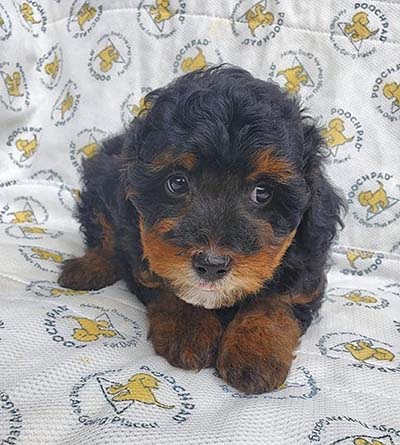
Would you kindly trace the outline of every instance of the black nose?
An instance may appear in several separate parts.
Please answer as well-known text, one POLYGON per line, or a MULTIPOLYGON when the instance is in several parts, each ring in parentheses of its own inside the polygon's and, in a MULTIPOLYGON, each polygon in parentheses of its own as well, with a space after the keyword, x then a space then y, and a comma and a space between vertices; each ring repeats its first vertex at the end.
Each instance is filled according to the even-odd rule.
POLYGON ((231 267, 231 258, 227 256, 221 256, 213 254, 209 252, 201 252, 194 255, 192 259, 192 264, 198 275, 202 278, 207 281, 215 281, 223 277, 230 271, 231 267))

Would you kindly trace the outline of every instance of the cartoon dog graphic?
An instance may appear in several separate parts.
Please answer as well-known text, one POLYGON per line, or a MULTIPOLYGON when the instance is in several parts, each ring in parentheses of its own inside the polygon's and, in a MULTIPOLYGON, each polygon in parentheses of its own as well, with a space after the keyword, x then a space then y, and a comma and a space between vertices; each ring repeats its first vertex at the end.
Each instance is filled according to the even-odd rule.
POLYGON ((138 373, 131 377, 126 385, 119 384, 113 385, 107 388, 107 393, 113 395, 112 401, 129 401, 140 402, 149 405, 153 405, 165 409, 171 409, 175 407, 172 405, 166 405, 159 402, 153 394, 153 390, 159 388, 159 380, 152 376, 144 373, 138 373))
POLYGON ((141 97, 138 105, 133 105, 130 109, 131 114, 135 117, 139 116, 146 113, 150 108, 150 102, 147 101, 146 102, 144 97, 141 97))
POLYGON ((288 93, 293 94, 297 93, 300 89, 301 85, 307 83, 309 79, 308 75, 304 72, 304 68, 299 65, 284 70, 280 70, 277 74, 277 76, 282 75, 286 78, 286 83, 284 87, 288 93))
POLYGON ((329 147, 337 147, 345 144, 352 141, 354 138, 354 136, 350 137, 346 137, 343 132, 344 132, 344 121, 340 118, 335 118, 330 120, 328 124, 328 128, 323 129, 322 134, 325 138, 329 147))
POLYGON ((354 445, 385 445, 384 443, 378 440, 372 439, 372 441, 371 442, 365 438, 359 437, 360 438, 355 438, 353 442, 354 445))
POLYGON ((65 113, 71 109, 74 103, 74 98, 68 91, 67 93, 61 104, 61 113, 62 119, 64 119, 65 113))
POLYGON ((388 350, 384 348, 374 348, 369 342, 358 340, 357 344, 349 343, 345 343, 344 347, 356 360, 361 361, 365 361, 373 358, 377 360, 384 361, 393 361, 394 357, 395 357, 393 353, 388 350))
POLYGON ((344 298, 356 304, 362 304, 360 303, 368 304, 372 304, 377 302, 377 300, 375 297, 364 295, 362 295, 360 291, 352 291, 347 294, 343 295, 344 298))
POLYGON ((52 288, 50 294, 54 297, 58 297, 62 295, 63 296, 68 296, 83 295, 87 293, 87 291, 76 290, 70 289, 56 288, 52 288))
POLYGON ((391 82, 384 85, 383 92, 384 96, 388 99, 390 100, 394 98, 395 99, 393 102, 395 106, 400 107, 400 84, 395 82, 391 82))
POLYGON ((97 150, 98 146, 99 145, 95 142, 93 142, 88 144, 87 144, 82 147, 78 150, 78 153, 82 153, 88 158, 90 158, 94 156, 97 150))
POLYGON ((0 28, 4 28, 3 27, 5 24, 4 20, 0 14, 0 28))
POLYGON ((368 14, 364 12, 357 12, 352 18, 352 23, 348 23, 345 25, 344 32, 349 35, 350 38, 355 42, 361 41, 367 39, 376 34, 379 30, 379 28, 373 31, 368 28, 369 21, 368 14))
POLYGON ((54 55, 54 59, 53 61, 46 64, 45 67, 45 71, 53 80, 57 77, 59 70, 60 66, 60 62, 58 58, 57 54, 54 55))
POLYGON ((154 20, 156 23, 160 23, 168 20, 176 14, 176 13, 177 12, 173 13, 169 10, 169 4, 170 4, 169 0, 156 0, 156 6, 151 6, 149 10, 151 15, 153 16, 154 20))
POLYGON ((21 80, 21 76, 20 72, 16 71, 11 76, 7 74, 6 73, 5 82, 6 86, 9 96, 16 97, 21 97, 22 95, 19 88, 20 88, 21 80))
POLYGON ((34 222, 33 220, 34 216, 33 212, 30 210, 22 211, 12 212, 12 213, 15 217, 11 222, 12 224, 29 223, 34 222))
POLYGON ((82 328, 75 328, 73 332, 72 337, 76 340, 83 342, 91 342, 96 341, 102 336, 109 338, 117 335, 115 331, 110 329, 110 323, 106 320, 95 320, 83 317, 71 316, 66 317, 73 319, 77 321, 82 328))
POLYGON ((85 2, 79 10, 78 12, 77 19, 78 24, 81 30, 82 31, 83 31, 84 25, 95 17, 97 11, 95 7, 91 6, 89 2, 85 2))
POLYGON ((264 27, 270 25, 274 22, 274 15, 264 9, 263 5, 258 4, 246 12, 245 17, 250 31, 252 36, 256 38, 255 32, 257 28, 261 26, 264 27))
POLYGON ((26 160, 30 158, 36 152, 38 144, 37 137, 38 136, 34 135, 33 139, 29 140, 23 139, 17 139, 15 144, 17 149, 18 150, 22 152, 22 156, 21 157, 26 160))
POLYGON ((50 261, 54 262, 58 264, 62 264, 63 258, 62 254, 55 252, 50 252, 44 249, 39 248, 35 247, 30 248, 34 253, 34 255, 32 255, 32 258, 36 258, 41 260, 50 261))
POLYGON ((197 48, 198 53, 195 57, 191 58, 191 57, 184 58, 181 64, 182 71, 186 73, 201 69, 206 69, 208 66, 204 55, 201 49, 202 48, 197 48))
POLYGON ((346 256, 352 268, 357 269, 355 262, 358 259, 366 259, 374 257, 372 252, 364 251, 356 249, 350 249, 346 251, 346 256))
POLYGON ((97 54, 96 57, 100 58, 101 62, 100 63, 100 68, 102 72, 106 72, 110 71, 113 66, 114 62, 118 61, 120 57, 120 53, 119 52, 113 44, 109 44, 111 45, 108 45, 97 54))
POLYGON ((36 21, 33 14, 33 10, 31 6, 28 3, 24 2, 20 7, 20 11, 23 18, 26 22, 31 24, 32 25, 40 23, 40 21, 36 21))
POLYGON ((22 229, 25 234, 45 234, 47 233, 47 229, 46 228, 38 227, 31 227, 27 226, 29 227, 23 227, 22 229))
POLYGON ((379 188, 373 192, 371 191, 360 192, 358 196, 358 200, 361 205, 365 207, 369 206, 368 207, 368 211, 372 213, 378 213, 381 207, 382 211, 387 208, 389 204, 388 197, 383 185, 380 181, 377 181, 379 185, 379 188))

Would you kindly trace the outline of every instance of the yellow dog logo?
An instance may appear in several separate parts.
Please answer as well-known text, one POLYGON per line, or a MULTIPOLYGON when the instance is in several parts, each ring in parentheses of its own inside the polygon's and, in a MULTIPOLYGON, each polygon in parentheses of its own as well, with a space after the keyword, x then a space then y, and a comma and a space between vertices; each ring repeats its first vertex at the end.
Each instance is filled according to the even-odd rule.
POLYGON ((18 139, 17 139, 15 144, 17 149, 18 150, 22 152, 22 156, 25 160, 26 159, 30 158, 36 151, 38 145, 37 136, 35 135, 32 140, 18 139))
POLYGON ((56 288, 52 288, 50 294, 51 292, 51 296, 56 297, 58 297, 62 295, 64 296, 68 296, 83 295, 87 293, 87 291, 77 290, 70 289, 56 288))
POLYGON ((92 142, 92 143, 87 144, 82 147, 78 150, 78 153, 82 153, 88 158, 90 158, 94 156, 97 150, 97 144, 96 142, 92 142))
POLYGON ((361 294, 361 292, 357 291, 352 291, 354 292, 350 292, 347 294, 343 295, 344 298, 352 302, 357 304, 361 303, 368 304, 372 304, 377 302, 377 299, 371 296, 366 296, 361 294))
POLYGON ((47 229, 46 228, 38 227, 23 227, 22 229, 24 233, 29 234, 45 234, 47 233, 47 229))
POLYGON ((358 196, 358 200, 361 205, 365 207, 368 206, 368 211, 372 213, 377 213, 380 209, 384 210, 389 204, 387 194, 381 182, 377 181, 379 185, 379 188, 373 192, 371 191, 360 192, 358 196))
POLYGON ((83 342, 91 342, 96 341, 102 336, 107 337, 107 338, 116 336, 117 334, 113 329, 109 329, 111 324, 106 320, 95 320, 83 317, 71 316, 67 318, 71 318, 77 321, 82 328, 75 328, 73 332, 72 337, 76 340, 83 342))
POLYGON ((257 28, 261 26, 263 27, 271 25, 274 21, 274 15, 266 10, 261 4, 257 4, 246 12, 245 16, 247 24, 252 36, 255 37, 255 32, 257 28))
POLYGON ((144 97, 141 97, 138 105, 133 105, 130 110, 131 114, 136 117, 146 113, 150 108, 151 105, 149 101, 146 101, 144 97))
POLYGON ((20 72, 16 71, 11 76, 7 74, 6 73, 5 82, 6 86, 9 96, 15 97, 19 97, 22 96, 22 95, 19 89, 21 84, 21 76, 20 72))
POLYGON ((356 42, 360 41, 365 40, 376 34, 379 30, 379 28, 373 31, 368 28, 369 21, 368 14, 364 12, 357 12, 352 18, 352 23, 347 23, 344 29, 345 33, 349 35, 350 39, 356 42))
POLYGON ((5 23, 4 20, 0 14, 0 28, 2 28, 3 27, 5 23))
POLYGON ((67 93, 61 104, 61 111, 62 119, 64 119, 64 117, 65 113, 71 109, 74 103, 74 98, 68 91, 67 93))
POLYGON ((372 252, 364 251, 356 249, 350 249, 346 251, 346 256, 352 268, 357 268, 354 262, 358 259, 368 259, 373 257, 373 253, 372 252))
POLYGON ((63 259, 62 254, 55 252, 50 252, 44 249, 39 248, 35 247, 30 248, 34 253, 36 255, 32 255, 32 258, 37 258, 41 260, 50 261, 60 264, 62 263, 63 259))
POLYGON ((12 224, 29 223, 33 222, 34 215, 32 211, 30 210, 19 211, 10 213, 14 215, 14 218, 11 222, 12 224))
POLYGON ((189 72, 201 69, 206 69, 208 65, 206 61, 205 57, 201 49, 202 48, 197 48, 198 53, 194 58, 188 57, 183 59, 181 66, 183 72, 189 72))
POLYGON ((377 360, 384 361, 393 361, 394 357, 395 357, 393 353, 388 350, 384 348, 375 348, 371 346, 368 342, 359 340, 361 341, 357 341, 357 344, 349 343, 345 343, 344 347, 356 360, 361 361, 365 361, 373 358, 377 360))
POLYGON ((352 141, 354 138, 354 136, 350 137, 346 137, 343 132, 344 132, 344 121, 340 118, 335 118, 330 120, 328 124, 328 128, 323 129, 322 134, 325 138, 329 147, 337 147, 345 144, 352 141))
POLYGON ((54 56, 54 60, 51 62, 46 64, 45 67, 45 72, 53 79, 55 79, 57 76, 59 71, 60 63, 60 62, 56 53, 54 56))
POLYGON ((359 437, 359 438, 354 439, 353 444, 356 445, 385 445, 384 443, 378 440, 373 439, 370 443, 368 439, 362 438, 359 437))
POLYGON ((156 0, 156 6, 151 6, 149 10, 151 15, 153 16, 154 20, 156 23, 160 23, 168 20, 176 14, 176 12, 172 13, 169 9, 169 4, 170 4, 169 0, 156 0))
POLYGON ((100 63, 100 68, 102 72, 107 72, 113 67, 113 63, 117 61, 120 57, 120 53, 119 52, 113 44, 109 44, 111 45, 108 45, 97 54, 96 57, 100 58, 101 62, 100 63))
POLYGON ((31 25, 40 23, 40 21, 36 21, 33 14, 33 10, 32 8, 28 3, 24 2, 20 7, 20 11, 23 18, 26 22, 31 24, 33 24, 31 25))
POLYGON ((125 385, 119 384, 113 385, 107 388, 107 393, 115 396, 111 399, 114 401, 129 401, 140 402, 149 405, 153 405, 165 409, 171 409, 175 407, 172 405, 166 405, 159 402, 153 393, 153 390, 158 389, 160 381, 153 376, 143 373, 139 373, 132 376, 125 385))
POLYGON ((395 82, 391 82, 393 83, 388 83, 384 85, 383 92, 384 95, 387 99, 392 100, 390 99, 395 99, 393 102, 395 106, 400 107, 400 84, 395 82))
POLYGON ((282 75, 286 78, 286 83, 284 87, 288 93, 293 94, 297 93, 300 89, 301 85, 307 83, 309 79, 308 75, 304 72, 304 68, 299 65, 293 67, 282 70, 277 73, 277 76, 282 75))
POLYGON ((79 26, 82 32, 85 24, 86 23, 91 20, 96 16, 97 11, 95 7, 91 6, 89 2, 85 2, 79 10, 77 16, 77 21, 79 26))

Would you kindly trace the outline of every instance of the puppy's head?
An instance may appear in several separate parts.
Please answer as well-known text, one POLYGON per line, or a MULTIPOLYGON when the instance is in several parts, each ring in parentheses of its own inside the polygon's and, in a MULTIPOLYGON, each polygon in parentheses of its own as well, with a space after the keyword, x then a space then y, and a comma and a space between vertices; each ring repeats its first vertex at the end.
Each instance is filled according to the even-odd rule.
POLYGON ((305 123, 296 100, 285 93, 276 85, 253 78, 248 72, 237 68, 220 67, 205 71, 187 74, 165 88, 150 93, 146 98, 152 105, 147 115, 136 120, 133 126, 129 147, 131 160, 126 176, 127 192, 139 214, 141 241, 144 255, 151 271, 166 281, 180 298, 190 303, 208 308, 216 308, 233 305, 245 296, 259 292, 273 277, 290 245, 294 242, 297 228, 310 204, 312 189, 309 179, 313 165, 317 169, 315 158, 321 139, 315 127, 305 123))

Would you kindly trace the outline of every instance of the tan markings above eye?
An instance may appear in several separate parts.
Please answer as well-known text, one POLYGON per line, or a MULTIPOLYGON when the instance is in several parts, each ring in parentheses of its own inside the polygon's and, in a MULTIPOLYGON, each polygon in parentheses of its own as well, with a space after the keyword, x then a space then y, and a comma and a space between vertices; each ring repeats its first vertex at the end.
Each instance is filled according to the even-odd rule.
POLYGON ((274 179, 285 184, 293 177, 296 175, 293 165, 288 161, 281 157, 275 155, 272 148, 268 148, 254 154, 252 157, 252 162, 253 170, 247 178, 250 181, 255 181, 262 175, 266 175, 270 176, 274 179))
POLYGON ((176 156, 172 152, 168 150, 159 155, 151 162, 152 170, 159 171, 169 166, 179 166, 187 170, 187 171, 191 171, 195 166, 197 161, 196 155, 192 153, 186 153, 176 156))

